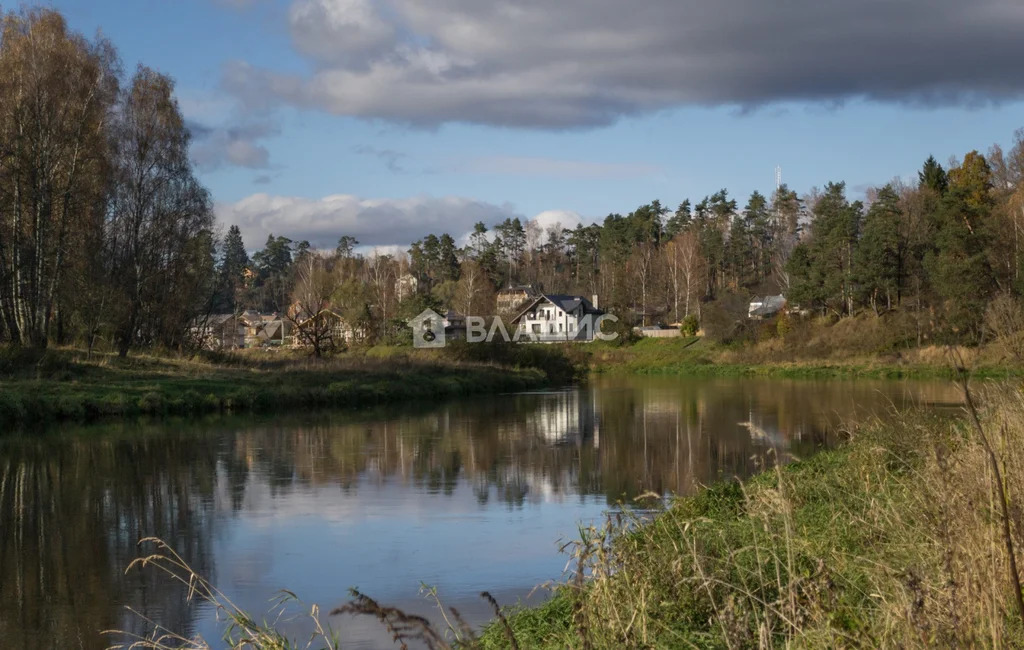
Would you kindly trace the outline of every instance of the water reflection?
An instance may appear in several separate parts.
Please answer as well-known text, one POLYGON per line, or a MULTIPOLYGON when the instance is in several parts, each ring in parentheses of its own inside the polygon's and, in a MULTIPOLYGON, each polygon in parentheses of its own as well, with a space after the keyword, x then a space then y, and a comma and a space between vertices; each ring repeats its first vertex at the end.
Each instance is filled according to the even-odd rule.
MULTIPOLYGON (((687 494, 721 477, 750 475, 769 449, 798 457, 832 442, 838 422, 920 402, 949 405, 958 399, 951 385, 880 382, 691 381, 629 378, 603 379, 579 389, 511 395, 350 415, 308 414, 267 420, 248 418, 153 425, 124 425, 52 435, 0 439, 0 633, 4 647, 105 647, 99 629, 140 625, 120 607, 126 603, 173 629, 217 638, 211 612, 185 606, 181 589, 151 573, 122 574, 141 537, 154 534, 168 540, 191 563, 245 606, 262 612, 275 590, 288 587, 327 608, 340 602, 347 586, 358 585, 382 599, 403 602, 414 599, 420 581, 440 586, 454 603, 484 588, 518 596, 544 580, 557 578, 564 562, 554 549, 557 538, 572 535, 577 521, 598 516, 610 504, 646 492, 687 494)), ((373 644, 373 633, 350 625, 345 638, 373 644)))

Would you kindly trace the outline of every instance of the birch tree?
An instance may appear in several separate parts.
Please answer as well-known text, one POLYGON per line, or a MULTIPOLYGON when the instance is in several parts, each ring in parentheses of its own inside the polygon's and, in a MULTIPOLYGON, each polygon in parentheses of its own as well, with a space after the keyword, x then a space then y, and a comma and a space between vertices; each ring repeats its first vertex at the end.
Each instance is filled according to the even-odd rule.
POLYGON ((101 39, 91 42, 69 31, 61 14, 50 10, 29 10, 3 16, 0 46, 0 315, 13 342, 46 348, 52 319, 65 282, 82 268, 86 251, 83 243, 102 226, 102 200, 107 159, 106 127, 118 88, 116 58, 110 45, 101 39))
POLYGON ((676 322, 680 322, 680 299, 683 303, 683 319, 691 314, 691 301, 696 301, 705 276, 705 262, 700 250, 699 238, 692 228, 687 228, 669 241, 665 248, 665 265, 667 270, 673 302, 673 311, 676 322))
POLYGON ((204 270, 204 257, 212 259, 211 232, 213 225, 212 207, 208 194, 194 178, 188 156, 189 133, 173 96, 173 82, 167 77, 141 66, 123 97, 118 118, 113 131, 116 147, 108 226, 112 281, 118 290, 116 341, 119 354, 124 357, 132 345, 152 343, 172 331, 184 329, 201 299, 196 293, 203 285, 200 278, 192 277, 195 272, 213 273, 212 263, 204 270))

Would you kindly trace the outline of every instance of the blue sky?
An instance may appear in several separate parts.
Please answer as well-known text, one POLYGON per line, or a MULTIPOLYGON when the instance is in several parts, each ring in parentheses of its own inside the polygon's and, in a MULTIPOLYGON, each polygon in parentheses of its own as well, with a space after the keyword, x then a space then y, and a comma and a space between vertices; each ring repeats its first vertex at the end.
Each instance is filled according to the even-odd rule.
MULTIPOLYGON (((913 175, 929 153, 942 161, 998 142, 1006 146, 1024 122, 1019 73, 1003 68, 1003 59, 1020 60, 1021 3, 983 0, 969 29, 955 14, 946 22, 877 5, 878 20, 827 14, 808 0, 794 0, 796 13, 774 28, 777 12, 761 15, 738 0, 708 3, 642 0, 627 14, 612 0, 566 0, 555 5, 524 0, 435 0, 419 4, 411 0, 109 0, 101 3, 55 2, 74 28, 90 36, 100 29, 118 47, 127 73, 141 62, 175 77, 182 110, 197 134, 193 154, 223 222, 239 222, 252 249, 271 231, 327 246, 344 234, 354 234, 366 245, 405 245, 430 231, 463 235, 478 218, 491 224, 508 216, 532 217, 547 212, 543 223, 589 221, 657 199, 672 206, 726 187, 742 204, 752 190, 772 191, 775 165, 782 165, 784 181, 801 193, 830 180, 845 180, 855 196, 868 186, 913 175), (973 59, 956 51, 959 42, 976 43, 985 38, 973 59)), ((911 0, 904 4, 942 14, 933 4, 911 0)))

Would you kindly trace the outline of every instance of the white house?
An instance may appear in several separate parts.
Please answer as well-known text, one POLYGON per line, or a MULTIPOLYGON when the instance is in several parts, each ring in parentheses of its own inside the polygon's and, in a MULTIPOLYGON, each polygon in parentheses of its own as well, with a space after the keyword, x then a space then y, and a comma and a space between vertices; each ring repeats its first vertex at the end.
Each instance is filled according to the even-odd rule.
POLYGON ((521 340, 525 340, 527 335, 540 341, 548 342, 561 341, 590 341, 594 339, 597 318, 605 313, 596 307, 597 296, 591 301, 581 296, 554 294, 546 294, 537 297, 527 304, 513 321, 521 333, 521 340))

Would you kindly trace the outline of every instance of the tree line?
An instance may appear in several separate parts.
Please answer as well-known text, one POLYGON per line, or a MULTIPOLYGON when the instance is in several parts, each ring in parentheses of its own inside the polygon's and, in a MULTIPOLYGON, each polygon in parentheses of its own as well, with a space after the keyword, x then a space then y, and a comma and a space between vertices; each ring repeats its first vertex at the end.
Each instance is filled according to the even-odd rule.
POLYGON ((801 196, 784 184, 768 197, 755 190, 742 206, 724 188, 696 202, 685 200, 672 211, 656 199, 626 214, 611 213, 598 223, 540 228, 535 222, 510 218, 490 228, 479 222, 460 246, 451 234, 430 235, 412 243, 407 255, 357 255, 355 239, 344 236, 331 254, 313 251, 309 244, 271 235, 264 248, 248 259, 237 227, 230 230, 221 267, 227 277, 221 304, 230 309, 249 307, 279 309, 290 302, 309 310, 330 305, 377 340, 403 336, 406 319, 426 307, 486 316, 495 313, 495 293, 503 287, 528 284, 547 292, 600 296, 601 305, 632 325, 683 323, 697 328, 716 318, 718 328, 745 319, 750 296, 781 293, 804 313, 840 318, 867 312, 880 316, 896 310, 912 314, 921 338, 975 342, 983 335, 985 314, 995 307, 1020 314, 1024 204, 1024 130, 1019 130, 1008 153, 994 145, 985 156, 974 150, 945 167, 929 156, 912 182, 897 180, 866 192, 864 200, 851 200, 844 182, 830 182, 801 196))
POLYGON ((142 65, 126 80, 113 45, 99 36, 90 40, 69 30, 60 14, 49 10, 24 10, 3 15, 0 48, 0 339, 43 348, 50 342, 92 344, 104 340, 124 355, 133 346, 189 346, 192 322, 203 315, 258 310, 305 318, 328 309, 344 317, 365 339, 391 341, 407 336, 405 320, 427 307, 485 316, 495 313, 495 292, 512 285, 531 285, 540 291, 600 296, 600 305, 631 325, 680 324, 708 329, 744 319, 750 296, 781 293, 805 313, 841 318, 863 313, 910 312, 922 337, 977 341, 983 335, 985 314, 997 307, 1004 319, 1021 321, 1024 207, 1024 129, 1006 153, 997 145, 943 165, 930 156, 912 182, 900 180, 866 191, 864 200, 851 200, 844 182, 831 182, 802 196, 784 184, 767 196, 755 190, 742 205, 725 188, 672 209, 656 199, 629 212, 571 228, 512 218, 491 226, 479 222, 461 243, 449 232, 414 241, 405 255, 359 254, 355 238, 342 235, 333 251, 317 250, 309 243, 274 234, 252 255, 236 225, 219 238, 208 193, 196 179, 188 157, 189 133, 173 95, 173 80, 142 65))

